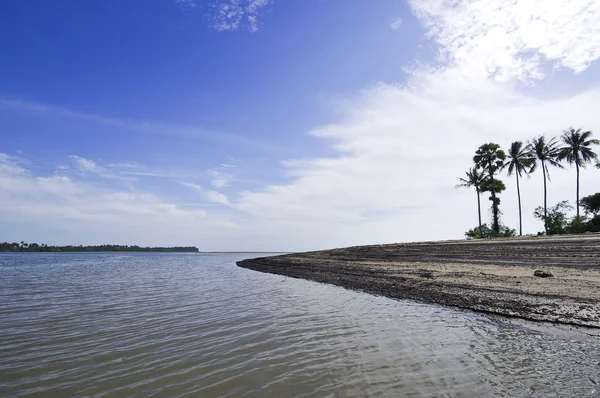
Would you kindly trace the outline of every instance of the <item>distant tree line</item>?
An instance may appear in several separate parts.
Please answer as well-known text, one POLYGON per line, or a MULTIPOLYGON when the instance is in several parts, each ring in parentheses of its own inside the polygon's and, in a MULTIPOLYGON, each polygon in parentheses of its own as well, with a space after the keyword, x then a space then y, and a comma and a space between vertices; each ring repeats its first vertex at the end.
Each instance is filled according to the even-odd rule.
POLYGON ((474 187, 477 193, 479 225, 465 233, 468 238, 508 237, 516 235, 516 230, 507 227, 500 222, 500 202, 499 194, 507 188, 499 178, 499 172, 506 170, 508 176, 515 175, 519 214, 519 235, 522 235, 522 226, 520 178, 528 176, 539 168, 543 175, 543 205, 535 209, 534 216, 544 222, 544 231, 537 234, 555 234, 593 232, 600 232, 600 192, 580 199, 579 191, 580 183, 580 169, 585 168, 587 164, 596 162, 595 167, 600 168, 597 155, 592 149, 592 145, 600 145, 600 140, 592 138, 593 132, 570 128, 565 130, 559 140, 555 137, 549 140, 543 135, 533 138, 526 145, 521 141, 512 142, 506 154, 496 143, 486 143, 477 149, 473 158, 474 165, 466 173, 465 178, 459 178, 460 183, 457 187, 474 187), (565 211, 574 209, 566 200, 548 208, 547 202, 547 182, 551 180, 549 166, 564 169, 563 161, 576 167, 576 216, 570 220, 565 211), (482 222, 480 196, 483 192, 490 192, 492 220, 491 227, 482 222), (580 207, 584 209, 585 215, 580 215, 580 207))
POLYGON ((200 250, 196 247, 142 247, 135 245, 130 246, 126 245, 115 245, 75 246, 71 245, 65 246, 52 246, 44 244, 28 243, 22 241, 19 243, 14 242, 12 243, 5 242, 0 244, 0 252, 171 252, 184 253, 191 252, 196 253, 200 250))

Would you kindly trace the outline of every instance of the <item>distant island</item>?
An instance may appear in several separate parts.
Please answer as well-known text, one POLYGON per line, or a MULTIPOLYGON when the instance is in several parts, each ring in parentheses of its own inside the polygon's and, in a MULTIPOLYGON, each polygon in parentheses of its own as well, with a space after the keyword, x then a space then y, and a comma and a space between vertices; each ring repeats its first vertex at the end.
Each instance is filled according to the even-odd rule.
POLYGON ((18 243, 14 242, 12 243, 4 242, 0 244, 0 252, 156 252, 179 253, 199 253, 198 247, 142 247, 135 245, 105 245, 85 246, 81 245, 77 246, 72 245, 64 246, 52 246, 44 244, 30 243, 22 242, 18 243))

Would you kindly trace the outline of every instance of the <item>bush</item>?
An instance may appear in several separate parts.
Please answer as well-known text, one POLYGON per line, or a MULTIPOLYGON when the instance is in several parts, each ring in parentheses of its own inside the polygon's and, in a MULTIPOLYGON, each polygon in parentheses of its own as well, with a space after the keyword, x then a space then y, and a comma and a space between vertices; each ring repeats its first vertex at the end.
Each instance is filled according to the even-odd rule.
POLYGON ((544 222, 547 228, 547 234, 550 235, 567 233, 567 229, 570 223, 566 214, 565 211, 574 209, 567 201, 562 201, 547 210, 547 216, 544 218, 544 208, 540 206, 535 209, 534 216, 544 222))
POLYGON ((585 226, 586 228, 586 232, 600 232, 600 215, 596 215, 596 216, 586 222, 585 226))
POLYGON ((588 232, 588 227, 587 220, 584 216, 577 217, 576 215, 568 225, 566 229, 568 234, 569 233, 574 234, 588 232))
POLYGON ((579 200, 580 205, 584 210, 588 214, 593 214, 593 216, 598 216, 600 212, 600 192, 595 194, 587 196, 579 200))
POLYGON ((500 229, 499 233, 495 233, 487 224, 482 224, 481 234, 478 225, 472 229, 468 230, 464 235, 469 239, 493 238, 500 237, 512 237, 516 236, 516 230, 508 227, 504 225, 500 224, 500 229))

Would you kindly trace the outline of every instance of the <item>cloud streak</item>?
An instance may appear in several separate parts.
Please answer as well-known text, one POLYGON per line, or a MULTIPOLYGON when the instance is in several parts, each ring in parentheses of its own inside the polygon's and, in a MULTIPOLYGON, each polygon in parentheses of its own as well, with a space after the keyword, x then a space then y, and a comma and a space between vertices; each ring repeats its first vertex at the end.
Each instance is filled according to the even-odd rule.
POLYGON ((67 108, 56 106, 20 100, 0 98, 0 112, 15 110, 23 112, 27 112, 38 115, 45 114, 73 119, 82 120, 139 133, 163 136, 169 136, 187 139, 199 139, 214 142, 225 145, 242 146, 250 146, 256 149, 263 150, 273 150, 275 146, 255 139, 249 139, 241 135, 237 134, 214 132, 208 131, 200 127, 161 123, 146 121, 138 121, 108 117, 92 113, 79 112, 67 108))

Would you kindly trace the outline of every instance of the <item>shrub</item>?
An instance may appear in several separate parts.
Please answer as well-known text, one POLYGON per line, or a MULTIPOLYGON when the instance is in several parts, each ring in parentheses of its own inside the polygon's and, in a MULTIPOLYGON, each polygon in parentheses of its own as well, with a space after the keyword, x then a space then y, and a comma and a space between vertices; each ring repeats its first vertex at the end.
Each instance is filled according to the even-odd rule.
POLYGON ((516 230, 508 227, 504 225, 500 224, 499 232, 495 233, 487 224, 482 224, 481 234, 478 225, 472 229, 468 230, 464 235, 469 239, 493 238, 498 237, 512 237, 516 236, 516 230))
POLYGON ((550 235, 567 233, 567 229, 569 225, 569 221, 566 212, 567 210, 571 210, 574 208, 566 201, 562 201, 547 210, 547 216, 544 218, 544 208, 541 206, 537 207, 534 212, 534 216, 544 222, 547 227, 547 234, 550 235))

